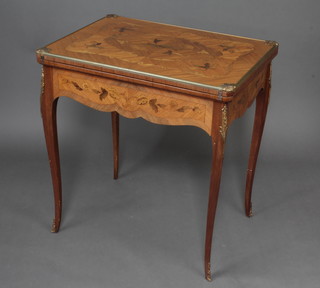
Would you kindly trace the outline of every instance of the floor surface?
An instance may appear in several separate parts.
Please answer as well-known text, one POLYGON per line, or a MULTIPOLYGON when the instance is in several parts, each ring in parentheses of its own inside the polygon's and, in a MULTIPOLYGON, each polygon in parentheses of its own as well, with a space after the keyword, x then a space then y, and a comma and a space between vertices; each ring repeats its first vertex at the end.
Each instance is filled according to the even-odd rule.
POLYGON ((143 137, 133 137, 130 127, 134 121, 121 134, 120 175, 117 181, 112 179, 112 164, 111 141, 109 136, 100 137, 97 131, 83 131, 74 139, 62 138, 61 153, 63 184, 63 219, 60 232, 56 234, 50 233, 53 210, 51 179, 43 140, 38 146, 27 146, 22 149, 14 146, 2 148, 0 166, 1 170, 0 183, 1 194, 0 209, 0 286, 8 288, 95 287, 136 287, 197 288, 201 287, 254 288, 304 287, 318 288, 320 280, 320 242, 319 209, 320 195, 317 183, 320 175, 319 166, 311 163, 295 163, 281 159, 266 159, 262 156, 258 164, 253 195, 254 218, 249 219, 244 215, 243 200, 246 161, 226 156, 214 232, 212 260, 213 282, 208 282, 204 279, 203 266, 203 255, 211 150, 209 137, 195 128, 162 126, 152 134, 147 132, 157 126, 140 125, 145 132, 143 137), (202 139, 197 146, 187 141, 189 136, 202 139))

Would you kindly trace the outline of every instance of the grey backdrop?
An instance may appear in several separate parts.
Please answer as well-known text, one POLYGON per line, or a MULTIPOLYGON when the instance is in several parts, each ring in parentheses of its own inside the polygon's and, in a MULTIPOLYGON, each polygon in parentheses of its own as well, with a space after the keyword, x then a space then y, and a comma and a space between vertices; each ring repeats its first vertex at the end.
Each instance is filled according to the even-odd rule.
POLYGON ((0 287, 229 287, 320 287, 320 258, 319 191, 320 161, 319 144, 320 38, 319 1, 305 0, 240 1, 140 0, 77 1, 67 0, 31 0, 27 1, 1 0, 0 7, 0 86, 1 90, 0 121, 0 287), (60 233, 54 235, 49 232, 53 211, 51 182, 39 110, 40 68, 35 59, 35 50, 109 13, 149 20, 263 39, 277 40, 280 44, 279 56, 274 60, 272 94, 253 192, 254 218, 248 219, 244 216, 243 199, 246 166, 250 141, 254 107, 242 119, 235 121, 229 131, 214 236, 212 261, 215 281, 209 284, 203 277, 203 252, 211 150, 209 137, 200 129, 193 127, 170 127, 151 124, 140 119, 134 120, 121 119, 120 178, 116 181, 112 180, 112 167, 110 115, 92 110, 69 99, 61 99, 58 108, 58 118, 64 197, 63 220, 60 233))

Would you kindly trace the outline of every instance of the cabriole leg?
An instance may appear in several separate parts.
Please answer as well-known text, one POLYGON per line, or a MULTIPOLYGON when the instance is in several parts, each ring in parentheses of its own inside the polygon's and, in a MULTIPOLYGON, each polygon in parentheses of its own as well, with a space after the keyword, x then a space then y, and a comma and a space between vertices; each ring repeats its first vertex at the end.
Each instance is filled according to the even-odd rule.
POLYGON ((118 177, 119 158, 119 114, 116 112, 111 112, 112 122, 112 128, 113 146, 113 152, 114 170, 114 179, 117 179, 118 177))
POLYGON ((252 189, 255 172, 258 155, 264 128, 268 105, 269 101, 270 91, 270 73, 271 65, 268 69, 268 74, 266 80, 265 89, 261 90, 256 99, 256 106, 254 124, 250 152, 246 181, 245 202, 245 211, 247 216, 250 217, 252 216, 252 203, 251 199, 252 193, 252 189))
POLYGON ((58 98, 54 99, 53 95, 52 82, 52 68, 44 66, 42 72, 41 111, 46 142, 47 150, 50 164, 52 181, 53 183, 54 196, 55 212, 55 217, 53 221, 51 232, 55 233, 59 231, 61 221, 62 199, 62 192, 61 179, 60 166, 59 155, 58 140, 57 131, 56 114, 57 102, 58 98))
POLYGON ((212 281, 211 272, 211 251, 213 230, 217 204, 220 185, 220 181, 221 177, 223 160, 224 156, 224 148, 228 122, 227 115, 227 105, 222 103, 218 103, 213 106, 215 106, 213 116, 214 114, 212 134, 212 139, 213 153, 210 183, 210 187, 208 204, 207 221, 206 231, 205 250, 205 277, 208 281, 212 281))

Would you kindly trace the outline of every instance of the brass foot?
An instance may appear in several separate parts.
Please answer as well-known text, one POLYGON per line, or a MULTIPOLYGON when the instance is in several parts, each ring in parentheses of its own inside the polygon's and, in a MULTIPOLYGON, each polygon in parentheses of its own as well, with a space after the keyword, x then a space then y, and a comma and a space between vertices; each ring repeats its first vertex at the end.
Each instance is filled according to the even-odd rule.
POLYGON ((59 227, 60 225, 56 223, 55 219, 54 218, 51 228, 51 232, 53 233, 57 233, 59 231, 59 227))
POLYGON ((253 216, 252 203, 250 203, 250 206, 249 217, 252 217, 253 216))
POLYGON ((206 275, 206 280, 210 282, 212 282, 212 278, 210 274, 208 275, 206 275))
POLYGON ((205 277, 207 281, 211 282, 212 281, 211 272, 211 263, 209 262, 207 267, 206 276, 207 277, 205 277))

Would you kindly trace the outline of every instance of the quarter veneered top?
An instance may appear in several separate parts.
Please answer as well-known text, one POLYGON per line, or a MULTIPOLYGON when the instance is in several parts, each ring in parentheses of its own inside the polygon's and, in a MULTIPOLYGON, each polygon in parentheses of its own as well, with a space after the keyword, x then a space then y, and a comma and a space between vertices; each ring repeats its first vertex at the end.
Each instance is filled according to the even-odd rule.
POLYGON ((37 54, 44 60, 48 61, 53 65, 58 62, 75 66, 84 67, 147 80, 195 90, 209 92, 221 90, 228 84, 231 90, 239 85, 257 68, 273 58, 277 53, 277 43, 273 41, 265 41, 169 25, 122 17, 111 14, 41 49, 37 50, 37 54))

